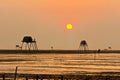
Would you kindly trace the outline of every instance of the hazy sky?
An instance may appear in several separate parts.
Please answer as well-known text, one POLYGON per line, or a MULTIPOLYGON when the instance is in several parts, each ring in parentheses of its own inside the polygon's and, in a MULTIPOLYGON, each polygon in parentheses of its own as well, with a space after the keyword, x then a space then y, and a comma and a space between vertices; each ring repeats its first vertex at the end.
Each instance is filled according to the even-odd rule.
POLYGON ((88 43, 90 49, 104 49, 109 47, 107 46, 110 46, 114 49, 120 49, 120 0, 0 0, 0 49, 15 49, 15 45, 18 44, 20 45, 23 37, 27 35, 36 38, 39 49, 48 49, 52 46, 56 49, 78 49, 81 40, 86 40, 88 43), (68 30, 66 29, 66 25, 67 23, 71 23, 73 25, 73 29, 72 30, 68 30))

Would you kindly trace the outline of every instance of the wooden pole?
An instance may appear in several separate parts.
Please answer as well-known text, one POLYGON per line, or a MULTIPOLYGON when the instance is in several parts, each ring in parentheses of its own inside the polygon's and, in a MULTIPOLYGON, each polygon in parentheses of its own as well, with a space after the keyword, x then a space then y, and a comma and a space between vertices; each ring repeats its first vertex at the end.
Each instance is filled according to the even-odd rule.
POLYGON ((16 80, 17 70, 18 70, 18 66, 16 66, 14 78, 14 80, 16 80))
POLYGON ((28 80, 28 77, 26 75, 26 80, 28 80))
POLYGON ((2 76, 3 80, 5 80, 5 76, 4 72, 2 76))
POLYGON ((94 53, 94 62, 96 59, 96 53, 94 53))
POLYGON ((64 79, 62 75, 61 78, 61 80, 63 80, 64 79))
POLYGON ((36 76, 36 80, 39 80, 39 76, 37 74, 36 76))

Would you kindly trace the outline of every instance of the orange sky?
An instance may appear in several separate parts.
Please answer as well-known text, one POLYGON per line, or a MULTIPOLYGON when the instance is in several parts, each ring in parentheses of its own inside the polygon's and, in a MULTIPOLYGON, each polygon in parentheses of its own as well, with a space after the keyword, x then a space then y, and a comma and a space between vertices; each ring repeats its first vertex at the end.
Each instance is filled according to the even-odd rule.
POLYGON ((56 49, 78 49, 78 48, 80 41, 84 39, 88 41, 89 48, 92 49, 104 49, 110 46, 114 49, 120 49, 120 42, 119 44, 120 39, 119 37, 120 31, 119 33, 120 27, 120 0, 69 0, 20 0, 1 0, 0 3, 0 38, 0 45, 1 43, 0 48, 3 49, 14 49, 16 44, 21 44, 21 42, 20 42, 25 35, 30 35, 36 38, 38 45, 39 49, 48 49, 52 46, 56 49), (66 30, 66 26, 64 26, 68 23, 74 24, 73 25, 73 30, 66 30))

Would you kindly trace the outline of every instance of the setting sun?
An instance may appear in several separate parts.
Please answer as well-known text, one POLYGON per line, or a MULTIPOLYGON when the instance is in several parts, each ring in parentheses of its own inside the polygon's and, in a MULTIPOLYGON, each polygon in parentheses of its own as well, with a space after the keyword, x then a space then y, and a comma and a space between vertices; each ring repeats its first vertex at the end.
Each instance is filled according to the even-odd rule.
POLYGON ((66 27, 69 31, 70 30, 73 28, 72 24, 67 24, 66 27))

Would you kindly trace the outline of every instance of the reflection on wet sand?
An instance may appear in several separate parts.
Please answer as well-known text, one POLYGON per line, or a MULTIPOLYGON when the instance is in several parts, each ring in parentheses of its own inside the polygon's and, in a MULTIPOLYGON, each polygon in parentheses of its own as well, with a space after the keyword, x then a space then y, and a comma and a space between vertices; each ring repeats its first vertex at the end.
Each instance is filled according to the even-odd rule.
POLYGON ((107 55, 109 54, 105 53, 107 54, 97 54, 96 57, 95 61, 94 59, 94 54, 57 54, 53 53, 55 54, 0 54, 0 72, 14 72, 16 66, 18 66, 18 73, 28 73, 45 74, 68 74, 80 72, 120 72, 120 54, 115 54, 115 53, 107 55))

